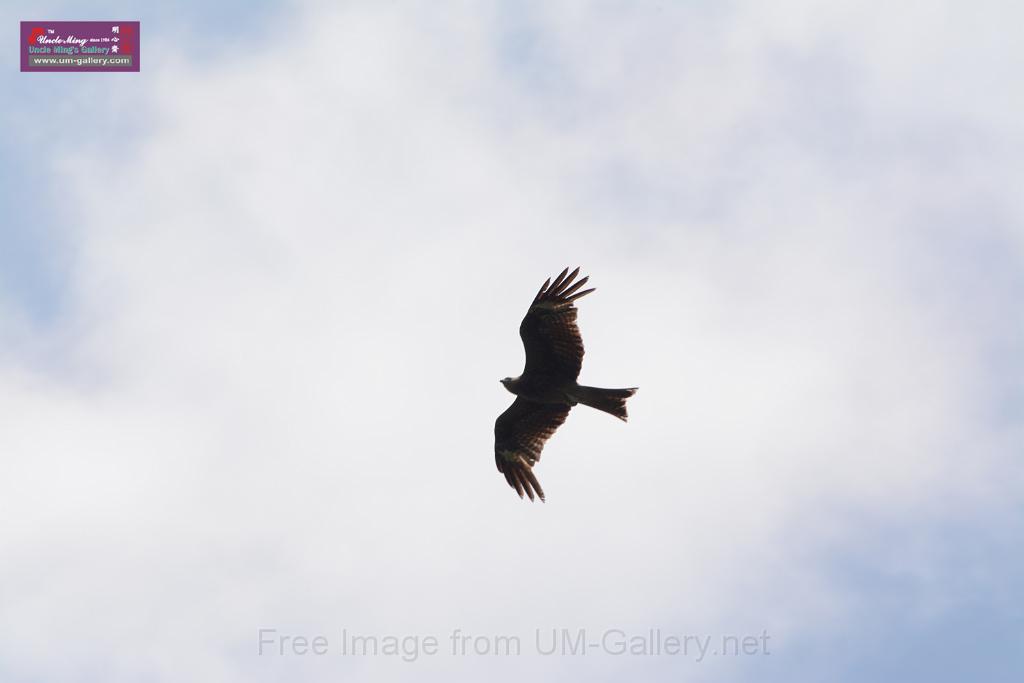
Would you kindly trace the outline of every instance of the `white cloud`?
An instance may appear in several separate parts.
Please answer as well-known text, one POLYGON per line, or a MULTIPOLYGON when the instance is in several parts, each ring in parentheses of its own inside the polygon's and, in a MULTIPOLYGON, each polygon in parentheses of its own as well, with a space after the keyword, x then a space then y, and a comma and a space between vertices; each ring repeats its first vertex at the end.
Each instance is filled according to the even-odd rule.
MULTIPOLYGON (((637 667, 635 658, 427 658, 413 665, 380 658, 256 659, 256 629, 265 625, 300 633, 446 634, 456 626, 469 633, 522 635, 528 651, 534 627, 757 633, 767 627, 777 648, 847 618, 857 600, 820 567, 832 548, 861 549, 863 529, 898 521, 928 537, 950 503, 971 510, 979 526, 995 524, 987 510, 1021 498, 1020 468, 1009 470, 1008 435, 989 415, 995 389, 984 372, 992 343, 1019 343, 1006 321, 972 328, 973 304, 947 288, 962 259, 936 238, 931 218, 1000 199, 993 240, 1011 250, 1019 209, 1005 193, 1015 178, 1002 151, 986 185, 976 175, 983 149, 1020 128, 999 112, 1017 106, 1008 97, 949 98, 929 75, 949 61, 943 43, 957 24, 927 25, 908 55, 894 25, 794 2, 791 12, 747 6, 733 10, 556 4, 511 17, 466 5, 309 7, 281 30, 299 38, 212 64, 150 58, 139 103, 153 126, 121 159, 72 154, 56 170, 78 218, 70 318, 44 342, 65 350, 58 374, 3 366, 3 475, 2 580, 7 589, 0 628, 7 668, 40 676, 228 680, 320 677, 351 670, 381 676, 557 676, 637 667), (580 306, 588 353, 582 379, 595 384, 640 386, 628 425, 579 409, 550 442, 538 471, 550 503, 522 505, 493 469, 491 424, 510 400, 496 381, 521 367, 517 320, 543 277, 578 262, 599 289, 580 306), (498 49, 521 21, 513 58, 498 49)), ((644 660, 651 676, 728 675, 737 661, 644 660)), ((931 554, 883 544, 876 565, 924 576, 931 554)), ((974 226, 952 222, 952 242, 973 243, 974 226)), ((997 50, 978 54, 970 75, 1003 58, 997 50)), ((1011 283, 992 289, 1005 307, 1015 295, 1011 283)), ((941 580, 920 599, 941 602, 941 580)), ((894 18, 897 26, 917 25, 917 14, 894 18)))

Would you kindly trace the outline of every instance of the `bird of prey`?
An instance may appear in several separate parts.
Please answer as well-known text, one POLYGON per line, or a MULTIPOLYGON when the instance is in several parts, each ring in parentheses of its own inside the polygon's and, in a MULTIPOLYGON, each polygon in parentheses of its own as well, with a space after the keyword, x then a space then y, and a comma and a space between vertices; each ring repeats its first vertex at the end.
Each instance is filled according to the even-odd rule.
POLYGON ((571 274, 566 267, 553 281, 549 278, 537 293, 520 325, 520 333, 526 352, 525 369, 519 377, 500 379, 506 389, 517 396, 512 405, 499 416, 495 423, 495 460, 498 469, 521 498, 526 494, 532 502, 538 496, 543 503, 545 495, 532 469, 539 459, 545 443, 565 420, 571 408, 579 403, 608 413, 627 421, 626 401, 638 388, 608 389, 579 385, 577 381, 585 349, 576 322, 577 310, 572 302, 596 290, 577 291, 589 280, 588 276, 574 282, 579 272, 578 266, 571 274))

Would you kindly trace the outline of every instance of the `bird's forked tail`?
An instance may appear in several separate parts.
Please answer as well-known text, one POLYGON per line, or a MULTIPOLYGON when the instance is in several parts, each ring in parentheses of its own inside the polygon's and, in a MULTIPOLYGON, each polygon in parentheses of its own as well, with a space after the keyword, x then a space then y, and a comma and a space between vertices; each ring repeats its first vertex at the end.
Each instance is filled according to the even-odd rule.
POLYGON ((585 386, 576 386, 574 397, 578 402, 610 414, 622 420, 627 421, 626 399, 635 394, 638 388, 610 389, 585 386))

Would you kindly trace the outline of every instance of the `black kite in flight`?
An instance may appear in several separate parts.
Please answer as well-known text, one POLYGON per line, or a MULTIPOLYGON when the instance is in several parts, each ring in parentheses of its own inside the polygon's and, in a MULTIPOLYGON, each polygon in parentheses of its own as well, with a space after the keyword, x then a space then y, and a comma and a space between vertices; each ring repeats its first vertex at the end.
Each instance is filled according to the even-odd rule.
POLYGON ((636 392, 637 388, 607 389, 579 385, 576 381, 581 369, 584 348, 576 322, 577 312, 573 302, 595 289, 578 290, 590 279, 586 277, 572 284, 580 268, 569 274, 567 267, 552 283, 549 277, 538 292, 519 328, 526 355, 525 368, 521 376, 500 380, 506 389, 517 396, 512 405, 497 418, 495 425, 495 458, 498 469, 522 499, 524 493, 532 500, 537 497, 544 501, 544 492, 531 469, 539 460, 545 442, 565 420, 571 408, 579 402, 627 421, 626 400, 636 392))

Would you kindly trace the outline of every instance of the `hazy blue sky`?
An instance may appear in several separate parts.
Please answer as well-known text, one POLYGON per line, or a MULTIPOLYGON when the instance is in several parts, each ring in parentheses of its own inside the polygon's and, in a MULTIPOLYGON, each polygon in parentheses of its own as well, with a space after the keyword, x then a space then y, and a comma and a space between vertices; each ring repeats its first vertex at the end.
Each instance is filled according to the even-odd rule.
POLYGON ((20 19, 141 19, 141 74, 18 74, 13 49, 0 81, 0 411, 0 678, 6 681, 321 680, 346 676, 459 680, 647 679, 717 681, 1012 680, 1024 674, 1024 420, 1024 227, 1024 98, 1020 8, 1008 2, 902 4, 848 2, 451 2, 134 3, 4 2, 0 14, 12 37, 20 19), (544 506, 519 502, 493 467, 492 422, 511 400, 496 381, 522 368, 517 322, 543 278, 578 263, 599 290, 579 305, 587 352, 581 382, 639 388, 628 425, 579 409, 549 442, 537 471, 550 500, 544 506), (771 634, 768 656, 537 655, 536 629, 710 636, 771 634), (342 629, 359 635, 437 636, 442 652, 415 660, 340 655, 342 629), (328 656, 257 656, 258 628, 330 639, 328 656), (455 656, 446 651, 450 632, 522 638, 521 657, 455 656))

